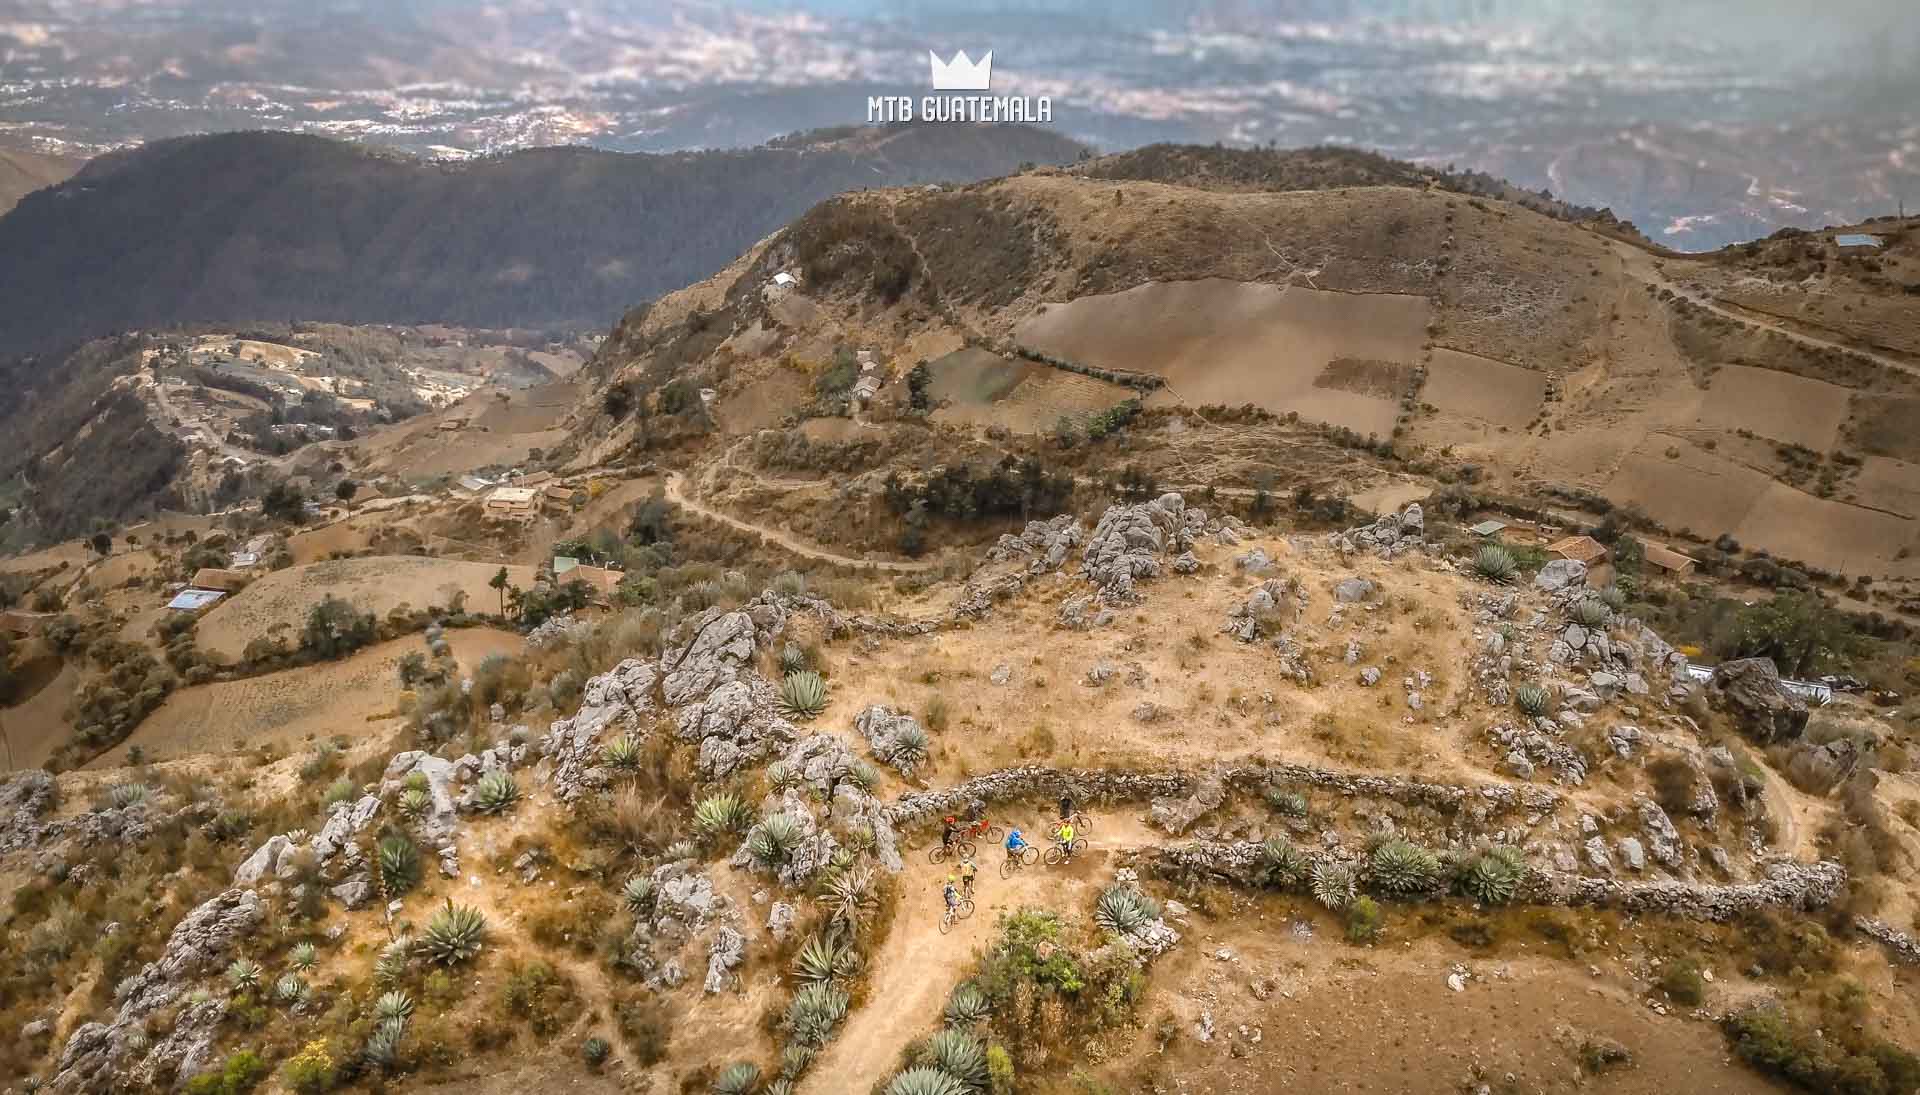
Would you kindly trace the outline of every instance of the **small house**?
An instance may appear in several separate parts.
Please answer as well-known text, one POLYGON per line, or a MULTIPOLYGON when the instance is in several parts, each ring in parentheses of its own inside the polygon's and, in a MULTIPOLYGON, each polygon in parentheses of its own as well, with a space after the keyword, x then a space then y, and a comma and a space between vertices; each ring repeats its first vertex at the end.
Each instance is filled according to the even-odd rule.
POLYGON ((1489 519, 1471 527, 1470 531, 1481 537, 1491 537, 1503 531, 1509 527, 1507 522, 1495 519, 1489 519))
POLYGON ((496 519, 530 521, 537 514, 536 490, 529 487, 498 487, 488 494, 483 504, 484 515, 496 519))
POLYGON ((1549 555, 1555 558, 1572 560, 1591 566, 1606 560, 1609 553, 1605 546, 1590 536, 1576 535, 1559 540, 1549 545, 1546 550, 1549 555))
POLYGON ((1834 236, 1834 243, 1842 254, 1877 254, 1881 249, 1884 243, 1880 237, 1862 233, 1844 233, 1834 236))
POLYGON ((487 491, 493 484, 487 479, 472 475, 465 475, 456 480, 455 485, 458 490, 470 496, 477 496, 487 491))
POLYGON ((532 473, 520 475, 513 479, 513 484, 518 487, 541 487, 553 481, 555 477, 551 471, 540 470, 532 473))
POLYGON ((784 288, 790 287, 796 282, 796 278, 790 272, 782 271, 775 274, 772 279, 774 285, 784 288))
POLYGON ((1670 575, 1680 576, 1692 573, 1698 561, 1663 544, 1644 539, 1639 539, 1644 559, 1646 563, 1670 575))
POLYGON ((545 487, 541 492, 545 504, 551 506, 562 508, 570 507, 575 493, 574 488, 564 484, 554 483, 545 487))
POLYGON ((179 592, 165 605, 168 609, 178 611, 197 612, 213 605, 227 594, 221 591, 189 588, 179 592))
POLYGON ((248 570, 259 565, 261 558, 259 552, 245 551, 230 553, 230 569, 238 571, 248 570))
POLYGON ((250 577, 241 571, 208 567, 199 569, 194 575, 190 583, 192 590, 217 591, 224 593, 236 592, 245 587, 250 577))

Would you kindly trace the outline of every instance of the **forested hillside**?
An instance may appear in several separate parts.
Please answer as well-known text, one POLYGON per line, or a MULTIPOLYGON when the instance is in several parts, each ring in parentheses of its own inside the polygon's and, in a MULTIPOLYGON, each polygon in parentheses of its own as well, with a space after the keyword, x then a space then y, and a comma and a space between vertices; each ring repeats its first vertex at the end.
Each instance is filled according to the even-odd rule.
POLYGON ((423 162, 344 143, 286 133, 238 133, 165 141, 95 160, 63 185, 31 195, 0 221, 0 353, 42 349, 114 331, 198 322, 328 320, 349 323, 447 323, 478 326, 608 325, 627 306, 705 277, 816 202, 851 188, 986 178, 1011 172, 1024 162, 1060 162, 1077 156, 1080 146, 1044 131, 1010 126, 838 130, 786 139, 759 149, 650 156, 556 147, 458 164, 423 162))

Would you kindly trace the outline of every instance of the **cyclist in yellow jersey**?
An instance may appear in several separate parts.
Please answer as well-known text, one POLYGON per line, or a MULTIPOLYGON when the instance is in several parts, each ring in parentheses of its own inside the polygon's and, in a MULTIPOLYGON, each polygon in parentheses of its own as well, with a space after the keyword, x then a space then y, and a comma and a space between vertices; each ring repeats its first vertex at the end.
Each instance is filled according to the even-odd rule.
POLYGON ((1057 830, 1056 835, 1059 846, 1063 856, 1070 855, 1072 842, 1074 838, 1074 827, 1069 823, 1065 823, 1057 830))

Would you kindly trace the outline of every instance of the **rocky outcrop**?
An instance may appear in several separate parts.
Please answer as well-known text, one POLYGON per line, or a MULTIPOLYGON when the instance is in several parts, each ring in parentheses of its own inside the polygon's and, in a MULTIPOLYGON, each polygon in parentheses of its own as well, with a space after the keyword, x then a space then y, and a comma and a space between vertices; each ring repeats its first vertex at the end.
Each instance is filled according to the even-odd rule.
POLYGON ((1907 964, 1920 964, 1920 944, 1908 933, 1900 930, 1880 920, 1863 916, 1856 916, 1854 923, 1856 930, 1880 943, 1898 960, 1907 964))
POLYGON ((32 846, 38 842, 41 831, 41 818, 52 809, 57 799, 57 787, 51 774, 42 768, 22 772, 0 783, 0 837, 0 852, 32 846))
POLYGON ((1140 599, 1135 582, 1160 576, 1164 558, 1170 553, 1184 552, 1191 547, 1195 532, 1205 524, 1203 514, 1187 509, 1183 496, 1171 492, 1147 503, 1109 506, 1090 536, 1084 554, 1084 572, 1095 588, 1097 600, 1104 605, 1131 605, 1140 599))
POLYGON ((749 667, 754 654, 758 633, 754 620, 746 611, 723 612, 713 608, 693 627, 693 635, 680 648, 662 656, 661 663, 665 673, 662 688, 665 701, 671 707, 680 707, 703 699, 720 686, 736 681, 749 667))
POLYGON ((1154 799, 1150 808, 1150 818, 1155 826, 1170 835, 1183 835, 1204 816, 1217 808, 1225 801, 1226 788, 1218 777, 1207 777, 1199 780, 1192 793, 1185 796, 1161 796, 1154 799))
MULTIPOLYGON (((1703 920, 1722 921, 1764 908, 1816 909, 1830 905, 1845 892, 1847 874, 1844 866, 1832 860, 1808 864, 1781 862, 1770 865, 1765 880, 1726 886, 1673 881, 1621 881, 1529 867, 1515 900, 1538 905, 1606 907, 1636 914, 1660 914, 1703 920)), ((1149 869, 1162 877, 1175 880, 1211 879, 1245 887, 1260 885, 1264 854, 1260 843, 1244 841, 1232 843, 1195 843, 1157 849, 1146 860, 1149 869)), ((1299 848, 1311 862, 1332 854, 1299 848)))
POLYGON ((1573 786, 1583 785, 1587 772, 1585 760, 1581 753, 1561 740, 1565 728, 1550 718, 1524 720, 1517 725, 1497 724, 1488 731, 1493 744, 1504 754, 1504 768, 1518 779, 1531 779, 1537 770, 1545 770, 1557 782, 1573 786))
POLYGON ((591 677, 582 688, 582 705, 573 717, 554 721, 536 747, 547 763, 547 778, 558 801, 571 804, 582 795, 606 786, 608 776, 602 764, 605 742, 619 733, 644 729, 645 717, 656 709, 654 694, 660 675, 655 665, 638 659, 627 659, 606 673, 591 677))
POLYGON ((1817 745, 1803 741, 1794 746, 1787 763, 1787 775, 1797 787, 1815 794, 1826 794, 1849 778, 1858 766, 1860 758, 1858 747, 1852 739, 1842 738, 1817 745))
POLYGON ((379 796, 368 794, 351 803, 336 803, 320 832, 313 838, 311 846, 318 862, 324 865, 354 843, 355 837, 366 828, 380 812, 382 801, 379 796))
POLYGON ((1411 503, 1399 513, 1382 515, 1373 524, 1331 534, 1328 540, 1343 556, 1357 552, 1369 553, 1388 559, 1410 552, 1424 549, 1424 513, 1419 503, 1411 503))
MULTIPOLYGON (((156 824, 171 818, 151 800, 122 807, 98 809, 64 818, 51 819, 47 817, 58 800, 58 789, 50 773, 36 768, 18 774, 0 784, 0 852, 71 842, 85 848, 104 843, 134 846, 149 838, 156 824)), ((202 812, 204 804, 190 804, 172 816, 202 812)))
POLYGON ((744 961, 746 942, 741 932, 730 926, 722 926, 715 934, 709 945, 708 965, 703 987, 706 994, 716 994, 733 987, 735 978, 733 971, 744 961))
POLYGON ((724 778, 749 761, 757 761, 794 740, 799 731, 777 713, 778 694, 771 684, 750 670, 719 686, 702 699, 681 710, 675 734, 682 740, 699 744, 698 769, 707 778, 724 778))
POLYGON ((1709 700, 1716 707, 1729 713, 1745 736, 1759 744, 1770 744, 1799 737, 1808 723, 1808 709, 1804 702, 1781 687, 1777 669, 1770 659, 1750 658, 1724 662, 1716 667, 1707 688, 1709 700))
POLYGON ((923 750, 929 739, 924 727, 910 715, 898 713, 883 705, 872 705, 860 712, 854 720, 854 728, 868 744, 874 755, 907 776, 911 776, 918 762, 924 759, 924 752, 917 754, 905 744, 916 739, 923 750))
POLYGON ((1065 564, 1073 548, 1084 542, 1086 535, 1084 527, 1072 514, 1064 514, 1045 521, 1030 521, 1020 534, 1004 534, 986 555, 990 562, 1025 561, 1029 573, 1050 573, 1060 570, 1065 564))
POLYGON ((1308 595, 1296 580, 1271 578, 1262 582, 1229 615, 1223 631, 1242 642, 1252 642, 1259 638, 1276 634, 1284 622, 1297 621, 1308 603, 1308 595))
POLYGON ((1536 574, 1533 584, 1535 589, 1548 593, 1584 588, 1587 578, 1587 565, 1576 560, 1556 559, 1544 564, 1536 574))
POLYGON ((207 1060, 221 1008, 207 1004, 190 1005, 177 1016, 173 1033, 159 1043, 148 1046, 144 1029, 145 1018, 178 999, 192 980, 210 973, 231 956, 235 942, 258 926, 264 914, 263 904, 253 890, 236 888, 224 892, 187 913, 173 930, 160 956, 120 983, 114 993, 120 1007, 111 1023, 89 1022, 74 1030, 62 1052, 54 1075, 42 1090, 59 1095, 86 1095, 129 1087, 144 1090, 157 1086, 162 1075, 184 1078, 207 1060))
POLYGON ((426 782, 429 804, 427 810, 414 819, 413 824, 421 836, 437 849, 451 844, 457 832, 458 818, 452 786, 456 766, 451 762, 423 751, 405 751, 394 756, 383 774, 381 792, 383 797, 392 798, 402 793, 407 779, 417 771, 426 782))

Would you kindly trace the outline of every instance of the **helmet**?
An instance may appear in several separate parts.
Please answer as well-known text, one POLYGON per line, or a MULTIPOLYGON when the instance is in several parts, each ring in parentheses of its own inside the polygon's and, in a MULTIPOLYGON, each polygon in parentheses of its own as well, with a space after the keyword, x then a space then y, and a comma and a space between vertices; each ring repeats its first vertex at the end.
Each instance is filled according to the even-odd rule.
POLYGON ((953 815, 947 815, 944 819, 945 823, 950 824, 955 823, 956 819, 953 815))
POLYGON ((964 867, 970 868, 974 866, 973 860, 971 858, 967 858, 963 863, 964 867))
POLYGON ((950 874, 947 878, 946 882, 951 883, 958 881, 955 875, 950 874))

